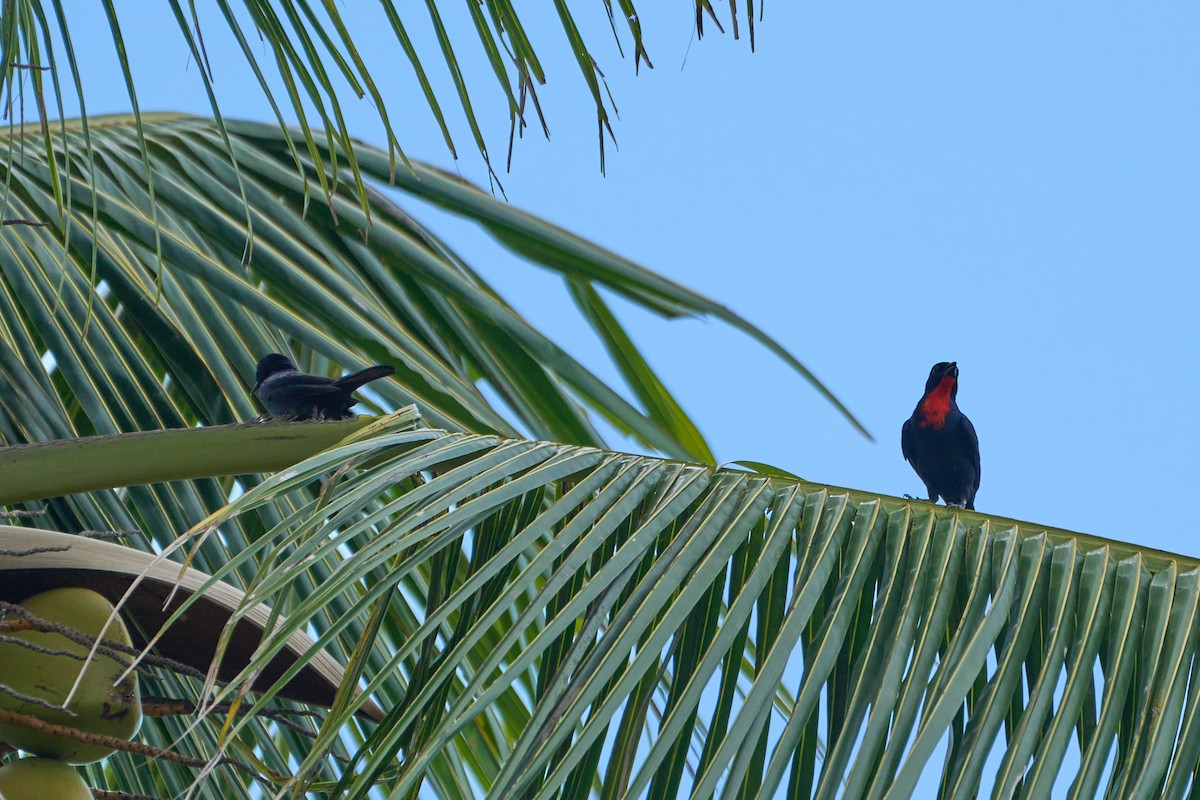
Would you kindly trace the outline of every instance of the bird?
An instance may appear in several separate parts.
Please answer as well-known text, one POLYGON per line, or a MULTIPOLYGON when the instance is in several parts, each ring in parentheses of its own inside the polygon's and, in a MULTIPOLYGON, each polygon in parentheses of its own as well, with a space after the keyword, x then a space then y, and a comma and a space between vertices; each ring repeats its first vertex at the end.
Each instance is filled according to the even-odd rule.
POLYGON ((932 367, 922 396, 910 418, 903 424, 901 442, 903 455, 927 487, 930 502, 936 503, 940 495, 948 506, 974 510, 974 502, 980 483, 980 454, 977 434, 970 420, 960 411, 956 402, 959 372, 956 362, 939 362, 932 367))
POLYGON ((296 420, 317 419, 333 420, 352 418, 350 410, 357 402, 353 392, 366 383, 395 373, 395 367, 388 365, 375 365, 336 379, 315 375, 301 373, 287 356, 277 353, 272 353, 263 357, 256 365, 256 380, 252 391, 263 403, 270 415, 296 420))

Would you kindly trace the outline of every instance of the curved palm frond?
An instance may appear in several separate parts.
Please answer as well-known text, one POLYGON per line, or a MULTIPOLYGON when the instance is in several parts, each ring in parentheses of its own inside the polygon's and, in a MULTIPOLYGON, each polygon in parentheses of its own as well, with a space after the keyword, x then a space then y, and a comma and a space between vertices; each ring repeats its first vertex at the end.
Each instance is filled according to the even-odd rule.
MULTIPOLYGON (((734 797, 903 798, 939 774, 943 796, 1047 797, 1057 781, 1075 797, 1183 797, 1200 755, 1196 726, 1200 692, 1192 681, 1200 619, 1200 562, 1040 526, 799 482, 561 444, 393 427, 333 448, 259 484, 194 530, 200 542, 243 515, 283 497, 295 498, 298 514, 272 528, 217 573, 255 572, 246 599, 282 608, 290 620, 258 652, 265 663, 296 629, 316 628, 319 642, 362 653, 364 687, 388 713, 378 727, 356 721, 352 702, 328 716, 291 789, 316 789, 307 774, 328 758, 323 749, 349 739, 362 742, 331 793, 359 798, 381 783, 396 797, 427 787, 440 797, 459 797, 462 780, 494 797, 734 797), (332 603, 348 611, 332 620, 323 611, 332 603)), ((237 693, 237 681, 212 695, 215 701, 237 693)))
MULTIPOLYGON (((390 171, 410 166, 391 121, 389 99, 377 84, 355 41, 356 32, 368 28, 390 30, 419 85, 425 105, 438 124, 449 152, 457 158, 458 149, 444 110, 445 90, 437 90, 425 63, 440 56, 473 143, 494 178, 492 163, 457 53, 466 45, 480 44, 504 100, 511 130, 522 131, 528 125, 527 110, 535 113, 539 126, 547 131, 535 89, 546 81, 546 72, 520 14, 509 0, 467 4, 467 19, 446 21, 434 1, 423 8, 387 0, 344 17, 337 4, 323 2, 319 9, 293 1, 198 4, 171 0, 169 5, 179 32, 179 45, 197 67, 228 157, 234 152, 223 121, 204 38, 205 29, 226 27, 282 130, 291 116, 301 132, 299 146, 289 154, 298 173, 305 158, 321 165, 315 176, 326 198, 332 197, 342 166, 346 167, 364 214, 370 210, 353 138, 341 109, 347 100, 372 102, 384 130, 390 171), (422 56, 410 33, 416 25, 431 27, 438 52, 422 56), (275 82, 284 87, 286 99, 276 98, 275 82)), ((5 4, 0 19, 0 102, 16 119, 36 118, 47 158, 53 149, 50 139, 56 125, 48 115, 47 98, 56 104, 58 119, 64 118, 64 97, 73 92, 84 115, 83 140, 87 147, 86 105, 81 76, 87 65, 78 63, 72 38, 81 34, 70 4, 40 0, 5 4), (26 85, 31 107, 26 114, 26 85)), ((597 59, 575 21, 571 4, 563 0, 555 3, 558 18, 595 105, 602 169, 605 133, 611 137, 611 97, 597 59)), ((129 63, 121 24, 122 14, 132 12, 112 0, 103 0, 102 6, 135 118, 134 132, 144 176, 151 171, 151 145, 141 121, 134 72, 129 63)), ((591 9, 606 12, 619 54, 624 55, 622 40, 626 36, 637 69, 643 61, 650 66, 641 23, 633 0, 619 0, 619 15, 608 0, 601 6, 593 1, 591 9)), ((696 4, 697 31, 702 34, 703 12, 722 27, 708 0, 696 4)), ((737 37, 737 6, 731 2, 728 13, 737 37)), ((752 2, 747 9, 752 47, 754 10, 752 2)))
MULTIPOLYGON (((17 386, 39 373, 47 350, 80 405, 68 425, 32 421, 52 412, 45 382, 17 394, 29 413, 15 413, 42 439, 243 419, 255 414, 245 388, 255 360, 266 352, 290 348, 310 370, 382 360, 398 365, 400 381, 380 387, 379 396, 392 405, 415 401, 436 427, 514 435, 518 430, 485 397, 480 384, 492 389, 518 424, 537 438, 601 446, 587 411, 600 414, 621 433, 672 456, 713 460, 704 440, 616 322, 596 288, 600 285, 660 314, 711 314, 747 331, 783 357, 835 403, 836 399, 778 344, 720 305, 423 164, 397 177, 400 190, 488 227, 505 247, 532 263, 556 271, 573 287, 586 319, 645 408, 634 407, 513 310, 452 248, 400 209, 374 184, 366 185, 375 214, 368 220, 344 183, 328 205, 290 165, 291 140, 270 126, 230 122, 226 128, 238 162, 227 163, 221 137, 211 121, 172 115, 144 120, 143 132, 153 156, 153 194, 144 187, 136 133, 128 117, 92 121, 91 151, 84 150, 81 124, 53 139, 55 158, 48 162, 35 147, 1 150, 6 214, 52 226, 8 225, 0 265, 7 279, 4 315, 9 345, 0 356, 17 386), (71 195, 73 208, 61 225, 52 223, 57 193, 71 195), (166 373, 172 378, 165 394, 156 385, 166 373)), ((369 179, 388 180, 386 154, 360 144, 360 164, 369 179)))

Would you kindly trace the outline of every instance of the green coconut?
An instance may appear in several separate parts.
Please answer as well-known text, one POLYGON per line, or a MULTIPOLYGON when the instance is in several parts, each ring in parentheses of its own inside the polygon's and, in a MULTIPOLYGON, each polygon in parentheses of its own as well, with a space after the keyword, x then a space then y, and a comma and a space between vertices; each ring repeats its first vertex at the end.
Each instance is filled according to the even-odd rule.
MULTIPOLYGON (((39 698, 58 707, 63 705, 82 668, 84 673, 77 690, 66 707, 70 712, 54 711, 0 691, 0 706, 50 723, 129 740, 141 726, 142 712, 136 672, 117 682, 127 665, 99 652, 83 667, 90 648, 55 632, 21 631, 14 636, 42 649, 42 653, 17 644, 0 642, 0 682, 23 695, 39 698)), ((132 640, 120 616, 101 634, 113 608, 105 597, 87 588, 59 588, 33 596, 20 604, 34 615, 80 632, 129 645, 132 640)), ((13 723, 0 722, 0 740, 20 750, 76 764, 90 763, 110 755, 113 748, 82 742, 13 723)))
POLYGON ((46 758, 21 758, 0 767, 0 800, 93 800, 92 792, 76 769, 65 762, 46 758))

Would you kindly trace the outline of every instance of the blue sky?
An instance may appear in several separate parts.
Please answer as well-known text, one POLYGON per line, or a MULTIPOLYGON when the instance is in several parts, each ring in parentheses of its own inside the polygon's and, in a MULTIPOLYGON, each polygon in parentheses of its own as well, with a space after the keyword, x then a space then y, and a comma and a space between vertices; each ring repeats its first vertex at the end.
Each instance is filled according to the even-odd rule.
MULTIPOLYGON (((640 4, 653 68, 635 78, 632 59, 620 59, 600 3, 576 3, 577 20, 612 89, 620 114, 604 177, 599 173, 594 111, 555 17, 526 10, 524 19, 551 80, 539 92, 553 138, 529 131, 503 180, 509 200, 722 301, 784 343, 841 397, 877 438, 868 443, 796 375, 749 339, 715 322, 666 322, 622 306, 621 316, 723 460, 750 459, 776 464, 812 480, 891 494, 920 493, 922 485, 900 455, 899 434, 933 362, 956 359, 962 372, 959 403, 978 429, 983 455, 979 510, 1194 555, 1200 550, 1174 522, 1178 503, 1193 495, 1200 438, 1197 367, 1200 234, 1200 108, 1194 92, 1200 59, 1200 8, 1179 1, 1136 6, 926 3, 918 5, 770 3, 757 29, 757 52, 708 26, 703 41, 694 41, 690 2, 640 4)), ((455 167, 376 9, 357 13, 342 5, 409 154, 486 180, 425 23, 411 29, 444 100, 461 157, 455 167)), ((501 256, 485 235, 435 212, 420 212, 517 305, 604 377, 615 378, 573 314, 555 314, 559 283, 501 256)), ((169 15, 148 5, 121 17, 143 110, 209 111, 206 98, 169 15)), ((267 107, 206 4, 201 17, 223 112, 229 116, 266 119, 267 107)), ((507 110, 469 31, 458 52, 493 159, 502 165, 508 137, 507 110)), ((108 41, 74 28, 90 113, 123 112, 129 105, 108 41)), ((349 126, 367 140, 382 142, 372 107, 345 98, 349 126)), ((465 31, 462 10, 442 4, 451 31, 465 31)))

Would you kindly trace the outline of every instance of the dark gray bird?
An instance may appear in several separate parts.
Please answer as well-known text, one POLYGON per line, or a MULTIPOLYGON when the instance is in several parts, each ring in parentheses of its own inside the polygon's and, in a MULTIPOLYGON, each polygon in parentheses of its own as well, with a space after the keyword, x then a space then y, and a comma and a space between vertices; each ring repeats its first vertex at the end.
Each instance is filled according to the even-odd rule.
POLYGON ((262 358, 256 366, 256 380, 253 390, 271 415, 297 420, 314 419, 346 419, 352 416, 350 409, 358 402, 352 393, 367 382, 394 374, 396 368, 386 365, 375 365, 336 379, 301 373, 290 359, 282 354, 272 353, 262 358))
POLYGON ((972 423, 959 409, 956 401, 959 371, 955 362, 940 362, 931 369, 923 395, 912 415, 902 426, 902 452, 927 487, 930 502, 936 503, 939 496, 949 505, 974 510, 974 500, 980 484, 980 458, 978 438, 972 423))

